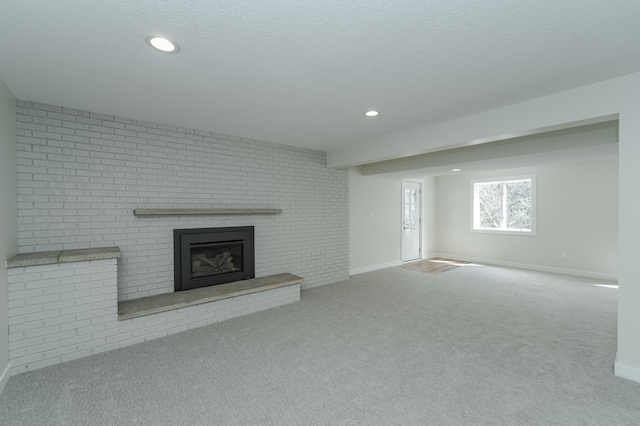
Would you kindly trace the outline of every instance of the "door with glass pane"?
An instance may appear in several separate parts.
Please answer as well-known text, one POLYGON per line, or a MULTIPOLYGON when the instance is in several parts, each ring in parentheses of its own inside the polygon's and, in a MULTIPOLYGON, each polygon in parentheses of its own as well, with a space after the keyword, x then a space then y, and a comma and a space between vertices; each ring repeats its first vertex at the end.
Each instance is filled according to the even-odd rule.
POLYGON ((421 183, 410 181, 403 181, 402 187, 402 261, 404 262, 421 259, 421 215, 420 211, 421 201, 421 183))

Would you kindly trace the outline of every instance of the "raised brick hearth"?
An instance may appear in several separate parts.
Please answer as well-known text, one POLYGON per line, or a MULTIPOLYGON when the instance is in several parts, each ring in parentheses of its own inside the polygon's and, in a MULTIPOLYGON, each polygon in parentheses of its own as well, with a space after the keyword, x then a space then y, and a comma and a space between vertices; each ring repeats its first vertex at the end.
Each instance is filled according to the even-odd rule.
POLYGON ((170 293, 164 297, 171 306, 159 306, 157 300, 163 297, 154 296, 138 301, 124 302, 124 311, 120 316, 117 293, 118 261, 120 252, 116 246, 102 249, 76 250, 72 252, 52 252, 18 255, 8 261, 9 351, 12 374, 31 370, 169 335, 299 300, 302 279, 288 274, 264 278, 261 283, 242 281, 236 286, 229 284, 187 291, 173 300, 170 293))

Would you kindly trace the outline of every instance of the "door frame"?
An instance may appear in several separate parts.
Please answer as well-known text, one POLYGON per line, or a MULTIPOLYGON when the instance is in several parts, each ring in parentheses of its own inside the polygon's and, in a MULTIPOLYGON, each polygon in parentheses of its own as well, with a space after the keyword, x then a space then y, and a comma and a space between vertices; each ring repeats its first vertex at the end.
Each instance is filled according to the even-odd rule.
POLYGON ((422 197, 423 181, 412 179, 407 179, 401 181, 401 206, 400 204, 401 214, 400 228, 401 236, 401 262, 404 263, 412 262, 422 260, 423 252, 423 229, 422 227, 423 223, 422 219, 423 215, 423 201, 422 197), (404 260, 404 212, 404 203, 405 183, 418 184, 418 197, 417 204, 419 209, 418 220, 418 256, 416 259, 404 260))

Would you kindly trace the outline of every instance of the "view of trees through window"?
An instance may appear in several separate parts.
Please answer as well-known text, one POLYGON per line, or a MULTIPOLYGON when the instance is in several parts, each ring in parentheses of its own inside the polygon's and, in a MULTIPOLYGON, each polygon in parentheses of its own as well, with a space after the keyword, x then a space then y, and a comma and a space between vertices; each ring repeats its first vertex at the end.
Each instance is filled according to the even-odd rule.
POLYGON ((532 178, 524 179, 488 182, 475 182, 473 186, 474 192, 473 201, 474 213, 473 228, 477 230, 486 230, 532 232, 533 226, 533 208, 534 198, 532 178))

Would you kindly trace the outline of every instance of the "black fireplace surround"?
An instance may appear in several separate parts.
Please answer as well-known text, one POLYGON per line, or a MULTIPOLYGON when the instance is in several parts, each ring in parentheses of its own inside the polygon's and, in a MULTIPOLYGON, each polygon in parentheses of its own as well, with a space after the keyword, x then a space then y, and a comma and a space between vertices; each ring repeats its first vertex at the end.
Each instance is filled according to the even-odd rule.
POLYGON ((189 229, 174 229, 174 288, 176 292, 203 287, 243 280, 255 277, 255 269, 254 226, 249 226, 239 227, 205 228, 189 229))

